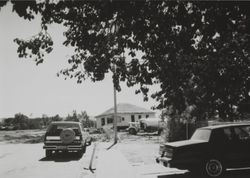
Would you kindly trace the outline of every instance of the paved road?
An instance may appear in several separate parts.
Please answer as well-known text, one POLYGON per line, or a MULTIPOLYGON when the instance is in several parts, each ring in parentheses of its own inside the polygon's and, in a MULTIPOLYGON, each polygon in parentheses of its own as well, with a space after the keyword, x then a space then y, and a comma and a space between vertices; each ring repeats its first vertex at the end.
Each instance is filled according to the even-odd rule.
POLYGON ((45 158, 44 150, 42 148, 43 144, 6 144, 0 143, 0 178, 42 178, 49 177, 72 178, 80 178, 84 177, 87 178, 91 178, 96 177, 90 171, 83 169, 88 167, 92 151, 92 146, 88 147, 86 152, 81 159, 76 155, 78 154, 71 153, 64 155, 60 154, 50 159, 45 158))
MULTIPOLYGON (((154 164, 150 165, 142 165, 135 169, 140 173, 138 178, 208 178, 208 177, 200 175, 196 175, 191 173, 187 171, 186 172, 184 171, 178 170, 171 168, 165 168, 165 170, 161 167, 154 164)), ((220 177, 221 178, 249 178, 250 176, 250 169, 246 169, 244 170, 230 170, 225 173, 226 174, 220 177)))

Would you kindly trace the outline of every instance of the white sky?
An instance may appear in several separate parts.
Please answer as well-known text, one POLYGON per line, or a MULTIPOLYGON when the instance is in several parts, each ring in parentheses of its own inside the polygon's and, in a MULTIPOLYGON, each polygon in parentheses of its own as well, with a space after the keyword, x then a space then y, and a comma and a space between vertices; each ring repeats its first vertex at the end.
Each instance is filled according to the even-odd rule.
MULTIPOLYGON (((94 116, 103 112, 113 106, 113 86, 111 77, 109 76, 104 80, 100 82, 94 83, 88 80, 78 85, 75 80, 69 79, 64 81, 64 77, 57 77, 56 73, 67 66, 67 60, 71 53, 70 48, 63 46, 62 43, 65 38, 62 33, 64 28, 56 24, 49 27, 49 31, 54 41, 54 51, 45 57, 45 62, 37 66, 31 59, 18 59, 17 46, 12 40, 17 37, 27 39, 39 32, 40 28, 39 19, 31 21, 25 20, 19 17, 16 13, 12 13, 12 6, 9 4, 0 10, 0 118, 5 117, 12 117, 16 113, 20 112, 31 117, 41 116, 42 114, 46 114, 50 116, 57 114, 61 116, 65 116, 75 110, 78 112, 86 110, 89 115, 94 116)), ((156 103, 151 99, 147 102, 143 102, 143 98, 141 94, 135 95, 135 88, 129 88, 122 84, 122 91, 117 94, 117 103, 129 103, 149 109, 156 103)), ((152 86, 152 91, 156 90, 158 86, 152 86)))

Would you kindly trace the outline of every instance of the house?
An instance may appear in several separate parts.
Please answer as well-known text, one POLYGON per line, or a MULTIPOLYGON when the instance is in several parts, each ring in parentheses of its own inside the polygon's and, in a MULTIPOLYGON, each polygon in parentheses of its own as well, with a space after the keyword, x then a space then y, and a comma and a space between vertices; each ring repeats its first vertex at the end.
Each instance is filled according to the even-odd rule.
MULTIPOLYGON (((138 121, 142 118, 150 118, 155 117, 155 112, 154 112, 150 110, 130 104, 124 103, 119 103, 121 104, 117 104, 117 125, 118 129, 125 128, 129 126, 129 122, 134 122, 138 121)), ((113 126, 114 111, 114 107, 112 107, 101 114, 95 117, 96 119, 96 124, 97 128, 101 128, 107 125, 113 126)))

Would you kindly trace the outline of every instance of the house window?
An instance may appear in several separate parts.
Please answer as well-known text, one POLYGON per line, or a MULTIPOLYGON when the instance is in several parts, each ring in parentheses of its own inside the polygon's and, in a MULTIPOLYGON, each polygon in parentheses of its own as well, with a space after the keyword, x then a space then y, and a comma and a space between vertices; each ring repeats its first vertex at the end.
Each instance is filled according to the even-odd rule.
POLYGON ((138 115, 138 119, 141 119, 141 115, 138 115))
POLYGON ((122 117, 122 121, 125 121, 125 119, 126 118, 122 117))
POLYGON ((101 124, 102 126, 105 125, 105 118, 101 118, 101 124))
POLYGON ((148 116, 150 115, 146 115, 146 118, 150 117, 148 116))
POLYGON ((113 123, 113 118, 107 118, 107 124, 113 123))
POLYGON ((131 122, 135 122, 135 116, 133 115, 131 115, 131 122))

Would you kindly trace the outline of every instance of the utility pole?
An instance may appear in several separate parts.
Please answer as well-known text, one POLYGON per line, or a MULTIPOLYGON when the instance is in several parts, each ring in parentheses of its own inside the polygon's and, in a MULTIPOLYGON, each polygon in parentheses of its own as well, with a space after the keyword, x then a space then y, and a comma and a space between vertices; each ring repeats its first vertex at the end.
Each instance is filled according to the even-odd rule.
MULTIPOLYGON (((118 139, 117 136, 117 102, 116 95, 116 91, 115 84, 113 88, 114 88, 114 144, 116 144, 118 139)), ((115 69, 116 71, 116 68, 115 69)))
MULTIPOLYGON (((116 144, 118 140, 117 133, 117 105, 116 90, 114 80, 113 82, 114 98, 114 116, 113 120, 114 132, 114 144, 116 144)), ((110 31, 113 36, 114 36, 118 29, 117 30, 117 25, 115 21, 114 22, 111 26, 111 30, 110 28, 111 31, 110 31)), ((114 64, 113 68, 114 76, 116 73, 116 64, 114 64)))

